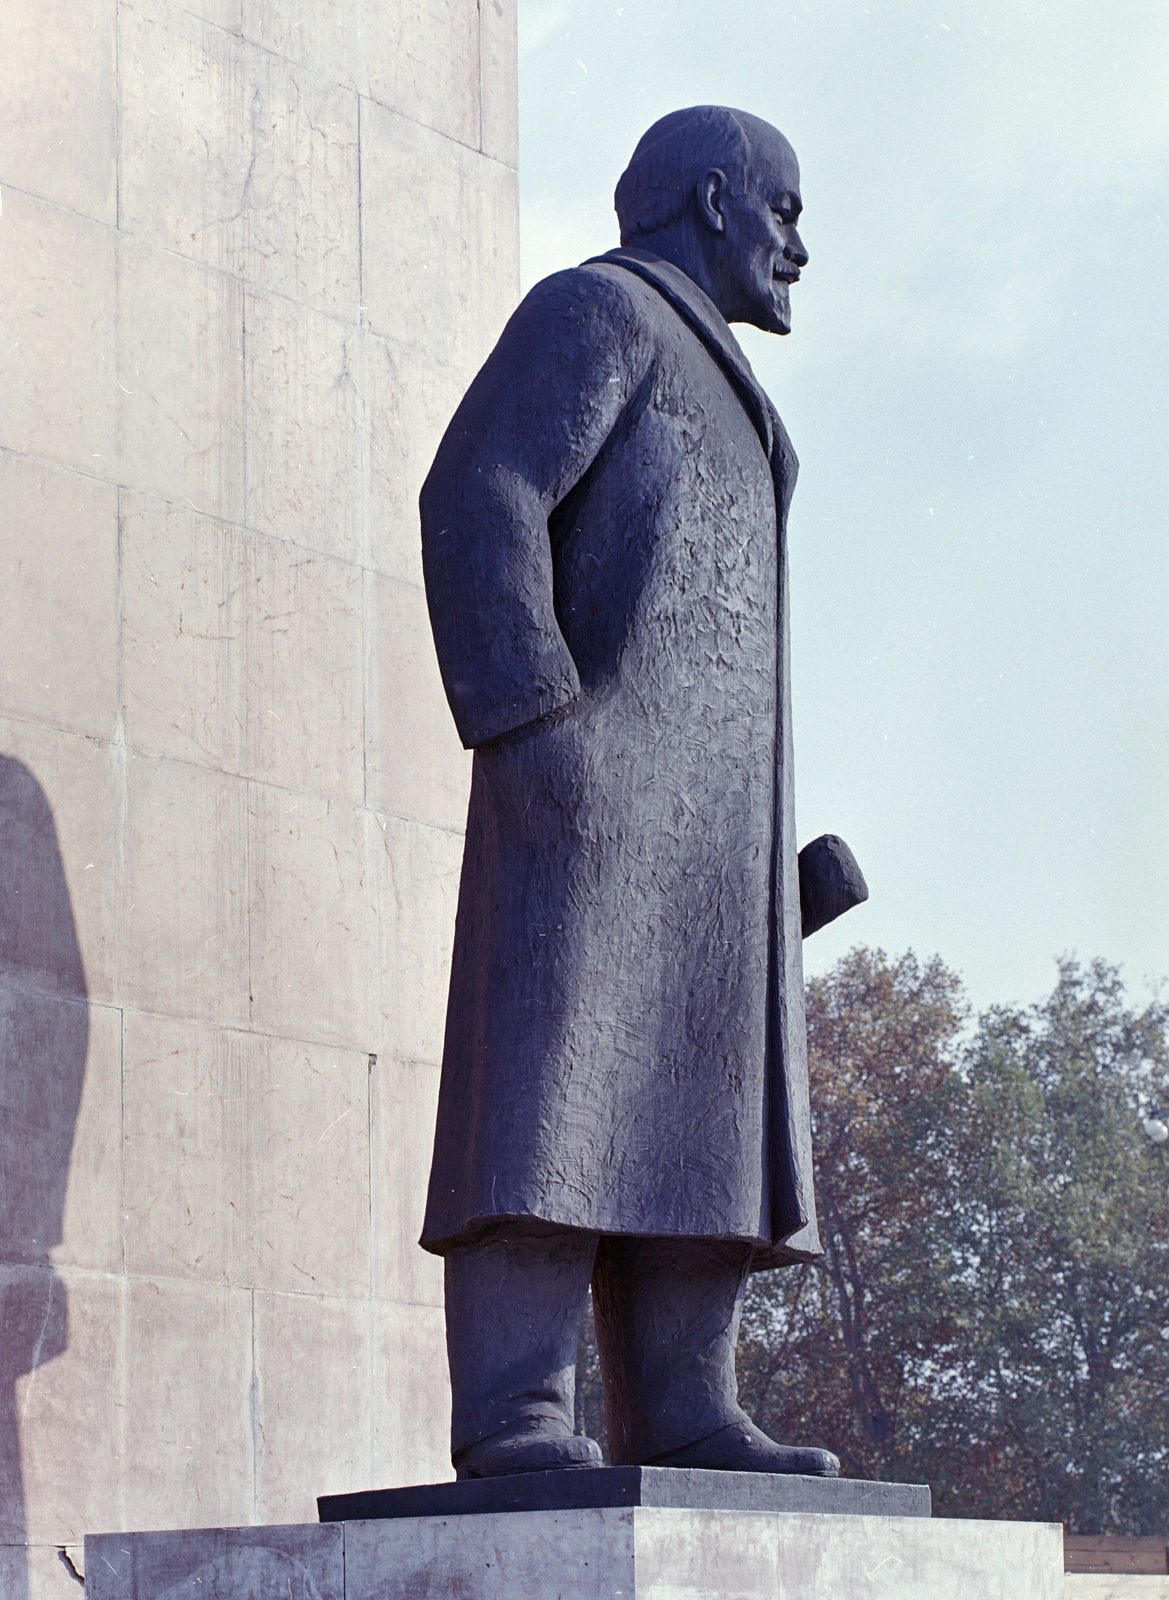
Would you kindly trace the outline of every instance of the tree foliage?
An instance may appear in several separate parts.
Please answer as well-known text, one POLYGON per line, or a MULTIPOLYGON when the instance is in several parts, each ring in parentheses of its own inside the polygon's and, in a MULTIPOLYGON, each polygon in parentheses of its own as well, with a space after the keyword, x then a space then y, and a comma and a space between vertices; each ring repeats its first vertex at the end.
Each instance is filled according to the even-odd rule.
POLYGON ((755 1277, 745 1307, 738 1365, 743 1403, 772 1437, 833 1447, 851 1476, 928 1481, 942 1514, 1062 1520, 1072 1532, 1160 1532, 1169 1522, 1169 1151, 1146 1140, 1138 1119, 1143 1097, 1169 1102, 1169 1010, 1157 1003, 1133 1011, 1114 968, 1064 961, 1052 996, 1034 1008, 993 1008, 966 1038, 959 978, 941 964, 857 949, 808 987, 809 1049, 818 1196, 826 1253, 822 1263, 755 1277))

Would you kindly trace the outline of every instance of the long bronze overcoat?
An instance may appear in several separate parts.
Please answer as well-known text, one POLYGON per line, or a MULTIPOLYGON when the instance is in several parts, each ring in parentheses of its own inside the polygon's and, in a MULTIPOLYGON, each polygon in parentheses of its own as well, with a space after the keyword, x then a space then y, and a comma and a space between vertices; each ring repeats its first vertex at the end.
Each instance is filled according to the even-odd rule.
POLYGON ((451 422, 421 495, 425 581, 443 681, 462 740, 475 754, 451 980, 436 1140, 422 1244, 440 1253, 494 1218, 530 1218, 589 1231, 752 1240, 758 1268, 819 1254, 812 1182, 790 716, 785 519, 798 464, 785 432, 718 309, 680 269, 643 252, 623 249, 542 281, 519 306, 451 422))

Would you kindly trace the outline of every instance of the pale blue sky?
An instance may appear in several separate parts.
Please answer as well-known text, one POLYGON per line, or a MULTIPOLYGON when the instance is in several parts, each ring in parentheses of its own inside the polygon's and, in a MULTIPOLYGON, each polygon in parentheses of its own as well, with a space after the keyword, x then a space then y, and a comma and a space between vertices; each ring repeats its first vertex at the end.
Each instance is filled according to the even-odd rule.
POLYGON ((870 881, 872 900, 805 946, 808 971, 820 971, 855 941, 940 955, 963 972, 975 1005, 1035 999, 1052 986, 1058 952, 1119 961, 1136 997, 1169 969, 1169 706, 1169 6, 1163 0, 941 3, 751 3, 747 0, 520 0, 523 285, 617 243, 611 191, 641 131, 666 111, 703 101, 737 105, 779 125, 801 157, 809 269, 793 293, 794 333, 785 340, 736 329, 785 420, 803 464, 791 518, 797 812, 800 840, 837 830, 852 844, 870 881))

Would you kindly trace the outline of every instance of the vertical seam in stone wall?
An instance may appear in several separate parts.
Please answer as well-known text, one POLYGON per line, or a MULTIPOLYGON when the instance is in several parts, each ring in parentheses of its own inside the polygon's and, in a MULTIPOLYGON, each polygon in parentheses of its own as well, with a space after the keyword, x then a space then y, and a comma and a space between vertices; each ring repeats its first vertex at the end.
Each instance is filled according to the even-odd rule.
POLYGON ((121 228, 121 95, 120 20, 121 0, 116 0, 115 9, 115 94, 114 117, 115 213, 115 228, 121 228))
POLYGON ((251 849, 255 784, 249 778, 245 783, 245 806, 243 852, 243 868, 245 892, 244 906, 248 991, 248 1030, 253 1032, 254 1006, 254 971, 252 945, 252 913, 255 888, 253 880, 251 849))
POLYGON ((119 1064, 119 1213, 121 1252, 120 1272, 124 1281, 127 1277, 127 1236, 126 1175, 126 1158, 125 1153, 126 1135, 124 1067, 125 1048, 124 1043, 124 1010, 120 1005, 117 1009, 119 1035, 118 1042, 119 1064))
POLYGON ((375 1294, 375 1234, 373 1123, 372 1109, 373 1095, 373 1077, 378 1061, 377 1054, 370 1052, 367 1058, 367 1201, 369 1217, 368 1284, 369 1300, 373 1302, 375 1294))
POLYGON ((359 92, 357 98, 357 186, 356 190, 357 208, 358 280, 358 327, 366 327, 366 315, 364 293, 364 237, 362 188, 363 158, 362 144, 363 98, 359 92))
POLYGON ((258 1387, 256 1357, 256 1311, 255 1306, 256 1292, 254 1288, 249 1292, 251 1317, 250 1322, 250 1366, 249 1399, 249 1418, 252 1452, 252 1524, 258 1523, 258 1467, 259 1451, 258 1428, 258 1387))
POLYGON ((484 149, 484 126, 483 103, 484 94, 483 25, 482 0, 476 0, 477 16, 478 91, 477 98, 478 138, 478 149, 482 153, 484 149))
POLYGON ((243 524, 248 525, 250 507, 249 462, 248 444, 249 440, 249 404, 247 359, 249 291, 246 281, 240 283, 241 302, 240 311, 241 413, 242 420, 241 439, 242 503, 240 510, 243 524))

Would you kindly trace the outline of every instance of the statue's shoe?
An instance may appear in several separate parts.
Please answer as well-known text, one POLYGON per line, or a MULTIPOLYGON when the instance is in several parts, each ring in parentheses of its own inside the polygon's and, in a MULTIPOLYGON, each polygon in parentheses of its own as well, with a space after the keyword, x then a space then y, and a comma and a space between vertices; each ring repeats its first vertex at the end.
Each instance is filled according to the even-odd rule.
POLYGON ((603 1463, 600 1449, 592 1439, 580 1436, 545 1438, 533 1437, 529 1434, 506 1438, 490 1438, 473 1447, 459 1462, 456 1472, 457 1479, 481 1478, 531 1472, 600 1467, 603 1463))
POLYGON ((839 1459, 832 1453, 823 1449, 776 1444, 745 1416, 705 1438, 647 1461, 643 1465, 837 1477, 840 1469, 839 1459))

